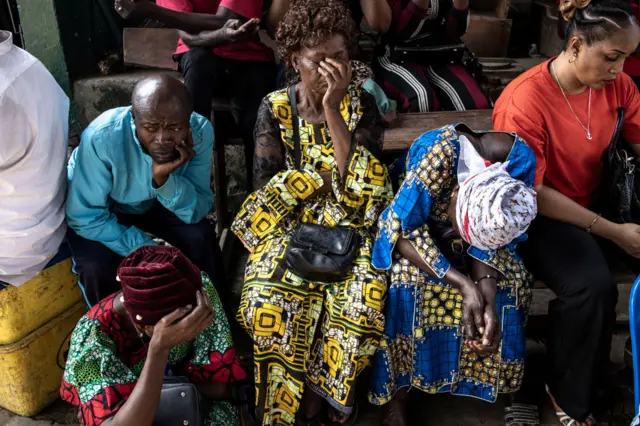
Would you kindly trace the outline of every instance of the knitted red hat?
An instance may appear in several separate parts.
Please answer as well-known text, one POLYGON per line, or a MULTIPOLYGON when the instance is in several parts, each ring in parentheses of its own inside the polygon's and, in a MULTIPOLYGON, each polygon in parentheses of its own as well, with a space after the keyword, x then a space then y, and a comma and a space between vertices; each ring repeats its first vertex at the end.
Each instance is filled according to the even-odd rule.
POLYGON ((202 279, 200 270, 185 256, 177 248, 166 246, 145 246, 135 251, 123 260, 118 270, 118 278, 121 282, 124 300, 124 305, 133 322, 139 325, 154 325, 165 316, 177 309, 190 305, 196 306, 196 292, 202 288, 202 279))

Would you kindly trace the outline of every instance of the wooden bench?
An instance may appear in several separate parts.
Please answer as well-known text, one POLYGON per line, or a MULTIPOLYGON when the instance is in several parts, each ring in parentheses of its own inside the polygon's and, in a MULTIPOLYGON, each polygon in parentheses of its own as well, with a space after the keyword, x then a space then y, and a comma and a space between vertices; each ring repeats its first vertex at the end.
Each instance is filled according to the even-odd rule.
POLYGON ((403 151, 408 149, 415 140, 424 133, 430 130, 439 128, 454 123, 466 123, 471 129, 478 130, 488 130, 492 129, 492 110, 474 110, 474 111, 417 113, 401 114, 384 133, 383 151, 403 151))

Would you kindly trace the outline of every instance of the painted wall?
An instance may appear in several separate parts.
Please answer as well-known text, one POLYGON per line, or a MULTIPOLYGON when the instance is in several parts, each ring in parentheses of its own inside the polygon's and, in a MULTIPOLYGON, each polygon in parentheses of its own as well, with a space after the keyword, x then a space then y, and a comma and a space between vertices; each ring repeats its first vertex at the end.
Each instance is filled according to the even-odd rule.
MULTIPOLYGON (((65 58, 54 0, 18 0, 18 8, 23 35, 24 48, 42 62, 53 76, 64 91, 71 99, 72 93, 70 80, 65 58)), ((77 105, 72 101, 69 121, 71 133, 80 133, 82 129, 78 118, 77 105)))
POLYGON ((44 64, 67 94, 71 96, 69 77, 66 64, 57 18, 54 0, 18 0, 19 14, 24 37, 25 49, 40 60, 44 64))

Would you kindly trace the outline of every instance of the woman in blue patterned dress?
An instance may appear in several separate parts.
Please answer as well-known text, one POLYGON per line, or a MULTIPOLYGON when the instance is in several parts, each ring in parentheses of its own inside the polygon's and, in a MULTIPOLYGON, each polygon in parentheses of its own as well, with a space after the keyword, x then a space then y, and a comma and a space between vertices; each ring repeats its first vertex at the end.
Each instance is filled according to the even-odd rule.
POLYGON ((512 134, 492 132, 475 133, 462 124, 427 132, 414 142, 407 157, 403 181, 392 203, 379 218, 379 233, 373 249, 373 266, 390 271, 390 283, 385 310, 385 327, 383 339, 374 359, 374 372, 369 397, 373 404, 384 405, 383 424, 405 425, 407 391, 413 387, 428 393, 447 393, 470 396, 494 402, 499 392, 514 392, 519 388, 523 375, 525 342, 523 328, 530 299, 530 275, 515 251, 516 244, 526 238, 525 232, 536 212, 535 193, 532 189, 535 166, 534 154, 522 139, 512 134))

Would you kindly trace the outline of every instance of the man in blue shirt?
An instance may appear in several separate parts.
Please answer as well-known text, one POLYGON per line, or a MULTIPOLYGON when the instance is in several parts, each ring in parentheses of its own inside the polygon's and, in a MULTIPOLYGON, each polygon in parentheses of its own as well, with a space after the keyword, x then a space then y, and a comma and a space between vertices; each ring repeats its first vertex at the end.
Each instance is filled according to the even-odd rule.
POLYGON ((116 274, 117 267, 123 258, 141 246, 155 244, 151 234, 178 248, 209 276, 221 293, 225 294, 222 265, 213 227, 205 218, 213 207, 213 195, 210 185, 213 144, 213 127, 207 119, 193 111, 192 103, 182 83, 172 77, 161 75, 143 80, 134 89, 131 107, 116 108, 105 112, 91 123, 83 133, 79 147, 74 151, 68 166, 69 188, 66 211, 70 231, 68 237, 82 289, 90 306, 120 289, 116 274))

